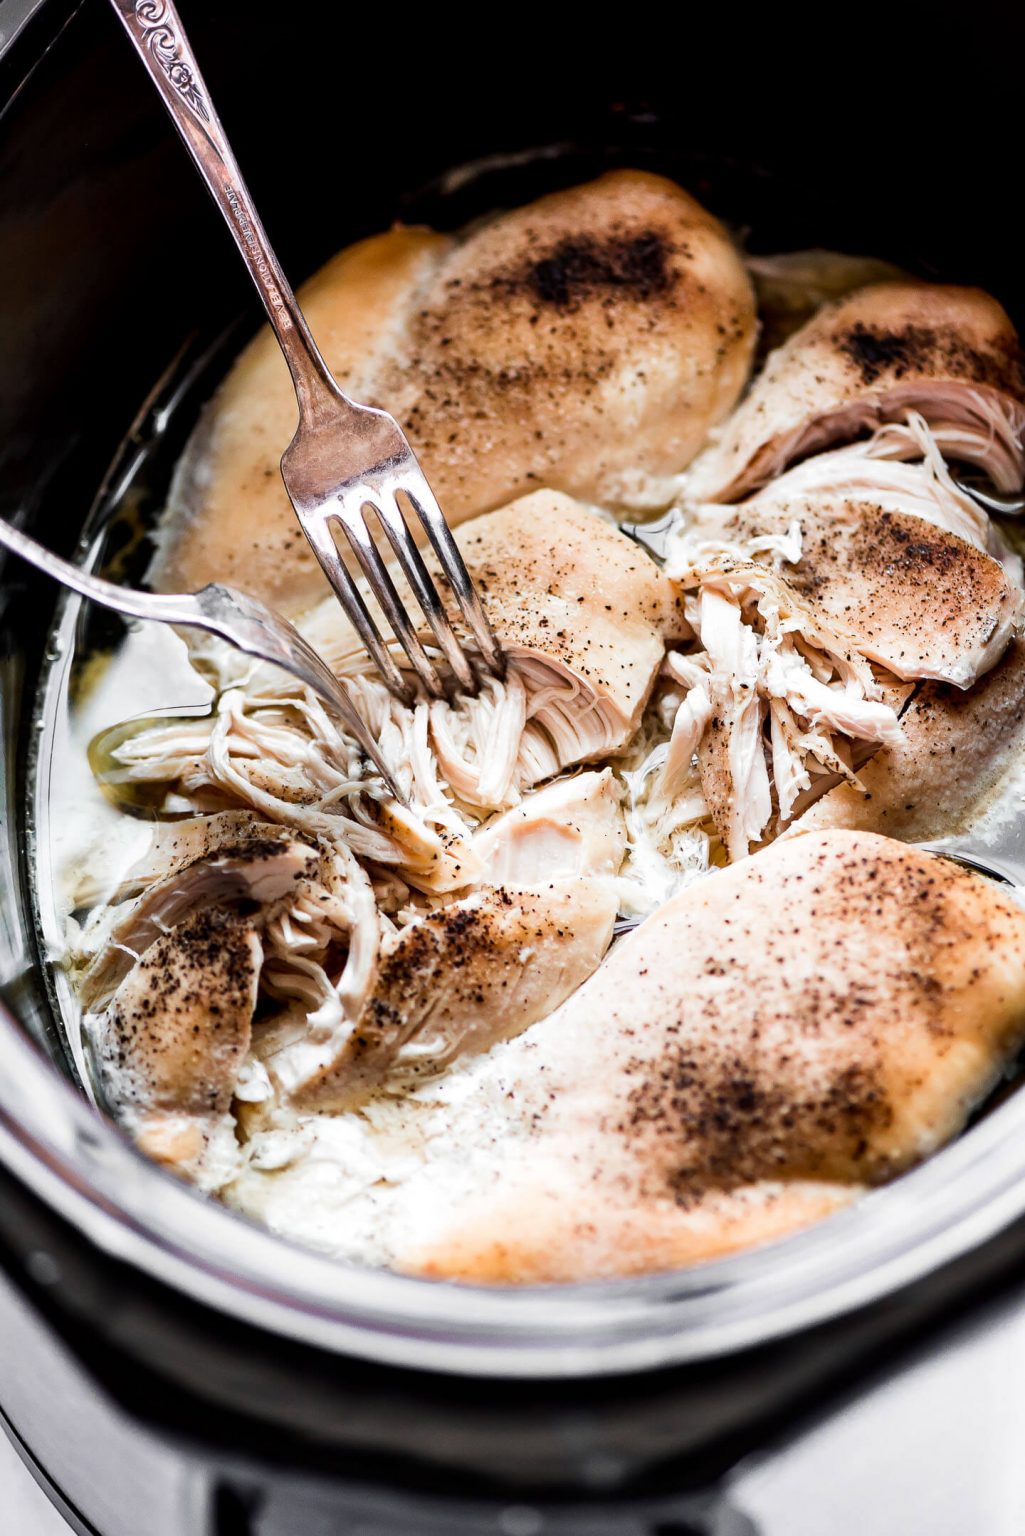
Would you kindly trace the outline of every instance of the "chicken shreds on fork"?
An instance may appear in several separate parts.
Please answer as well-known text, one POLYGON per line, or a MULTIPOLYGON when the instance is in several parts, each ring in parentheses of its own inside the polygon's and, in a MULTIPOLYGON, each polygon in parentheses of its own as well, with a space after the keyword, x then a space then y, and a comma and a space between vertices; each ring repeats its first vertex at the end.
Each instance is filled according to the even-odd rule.
POLYGON ((1020 489, 1025 475, 1025 377, 1017 334, 1001 305, 980 290, 909 282, 872 285, 825 307, 770 356, 752 388, 713 444, 695 462, 686 486, 690 499, 711 502, 735 502, 781 473, 790 463, 917 411, 926 420, 947 458, 977 464, 1002 492, 1020 489))
POLYGON ((303 624, 307 636, 337 673, 345 676, 386 760, 407 792, 407 807, 361 795, 361 779, 322 736, 318 713, 269 668, 239 675, 235 658, 224 649, 207 648, 202 661, 219 672, 224 690, 212 716, 140 730, 111 749, 119 781, 143 781, 154 790, 163 782, 179 807, 186 798, 199 810, 226 798, 311 835, 340 839, 357 856, 394 870, 418 890, 442 893, 470 886, 484 878, 481 860, 470 844, 471 829, 487 813, 516 805, 527 788, 576 764, 619 751, 635 734, 665 653, 665 636, 685 629, 670 582, 635 544, 607 521, 556 492, 540 492, 465 526, 457 535, 509 659, 508 677, 488 682, 476 698, 402 705, 370 671, 360 643, 332 598, 319 605, 303 624))
MULTIPOLYGON (((462 800, 496 809, 516 802, 519 791, 566 768, 621 750, 636 733, 669 639, 687 632, 672 586, 650 558, 610 522, 557 491, 539 491, 465 524, 455 536, 508 662, 506 681, 487 684, 477 699, 422 704, 439 775, 462 800)), ((355 675, 353 667, 362 668, 358 644, 336 607, 322 603, 303 625, 304 631, 335 670, 355 675)), ((413 713, 399 714, 372 684, 363 701, 368 709, 385 708, 392 723, 413 722, 413 713)), ((408 772, 413 757, 402 734, 402 761, 390 762, 388 736, 382 736, 382 750, 397 774, 408 772)))
MULTIPOLYGON (((1000 1076, 1025 1037, 1025 911, 999 887, 934 856, 867 833, 836 832, 795 837, 686 890, 615 948, 594 977, 554 1014, 426 1097, 420 1112, 432 1152, 376 1205, 385 1262, 414 1273, 496 1283, 557 1282, 669 1269, 783 1236, 906 1170, 949 1141, 1000 1076)), ((302 1187, 303 1172, 277 1174, 260 1207, 270 1224, 302 1187)))

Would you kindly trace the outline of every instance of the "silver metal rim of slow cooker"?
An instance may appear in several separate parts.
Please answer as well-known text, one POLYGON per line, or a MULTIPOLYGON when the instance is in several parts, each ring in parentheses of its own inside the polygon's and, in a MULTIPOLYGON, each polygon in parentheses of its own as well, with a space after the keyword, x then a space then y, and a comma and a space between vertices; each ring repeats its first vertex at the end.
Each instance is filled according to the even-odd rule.
POLYGON ((48 1063, 9 1013, 0 1008, 0 1159, 17 1178, 100 1250, 210 1307, 281 1336, 330 1351, 392 1365, 471 1376, 582 1377, 651 1369, 721 1356, 776 1339, 867 1305, 974 1249, 1025 1211, 1025 1095, 1014 1095, 960 1140, 921 1167, 802 1233, 758 1250, 668 1274, 618 1281, 520 1289, 465 1286, 362 1268, 295 1247, 212 1201, 148 1161, 48 1063))

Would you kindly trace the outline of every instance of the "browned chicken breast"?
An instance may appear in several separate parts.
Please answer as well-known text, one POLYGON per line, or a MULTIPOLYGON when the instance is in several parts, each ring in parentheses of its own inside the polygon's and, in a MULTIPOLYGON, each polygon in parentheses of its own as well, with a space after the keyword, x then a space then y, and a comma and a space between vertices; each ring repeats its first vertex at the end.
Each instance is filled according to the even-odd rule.
POLYGON ((755 287, 760 323, 758 350, 760 358, 780 345, 824 304, 841 299, 851 292, 879 282, 908 279, 908 274, 898 267, 875 258, 844 254, 820 247, 765 256, 749 255, 746 262, 755 287))
MULTIPOLYGON (((397 229, 341 252, 299 294, 332 372, 357 398, 389 408, 403 424, 452 525, 545 483, 592 503, 646 507, 668 502, 673 480, 736 401, 748 375, 756 331, 752 292, 742 261, 722 227, 677 185, 648 173, 621 170, 499 217, 460 240, 416 229, 397 229)), ((287 371, 268 329, 260 334, 234 366, 199 433, 177 487, 158 581, 165 589, 194 588, 213 579, 232 582, 294 613, 319 600, 326 586, 297 526, 280 480, 278 461, 294 430, 297 412, 287 371)))
POLYGON ((872 285, 824 308, 770 356, 746 399, 729 420, 720 438, 695 464, 687 488, 698 501, 735 501, 780 473, 789 463, 917 410, 925 418, 948 457, 980 464, 1002 490, 1018 489, 1025 473, 1025 380, 1017 335, 1001 305, 981 290, 902 282, 872 285))
POLYGON ((694 534, 741 545, 753 539, 785 535, 796 523, 801 535, 800 559, 785 566, 786 583, 856 638, 860 652, 902 679, 936 679, 967 688, 1000 658, 1021 620, 1022 590, 996 560, 962 537, 895 506, 884 508, 869 499, 823 495, 777 501, 766 494, 731 511, 706 508, 694 534))
POLYGON ((214 1127, 229 1109, 238 1073, 248 1048, 262 957, 260 938, 247 919, 215 907, 196 913, 154 941, 118 987, 107 1013, 95 1057, 104 1092, 145 1152, 159 1160, 185 1168, 194 1165, 214 1127))
POLYGON ((391 1198, 389 1233, 391 1262, 416 1273, 487 1282, 566 1281, 668 1268, 749 1246, 806 1224, 923 1159, 955 1135, 1025 1038, 1025 911, 998 886, 935 857, 869 833, 833 832, 795 836, 684 891, 625 940, 574 998, 520 1039, 496 1050, 446 1100, 444 1082, 430 1108, 431 1155, 391 1198))
POLYGON ((344 1042, 332 1041, 324 1047, 311 1039, 288 1048, 268 1063, 280 1083, 303 1105, 328 1110, 353 1107, 382 1085, 407 1088, 444 1067, 458 1055, 475 1054, 516 1035, 555 1009, 596 969, 610 942, 617 904, 615 891, 607 881, 577 878, 522 890, 487 889, 424 916, 382 944, 376 980, 359 1020, 344 1042))

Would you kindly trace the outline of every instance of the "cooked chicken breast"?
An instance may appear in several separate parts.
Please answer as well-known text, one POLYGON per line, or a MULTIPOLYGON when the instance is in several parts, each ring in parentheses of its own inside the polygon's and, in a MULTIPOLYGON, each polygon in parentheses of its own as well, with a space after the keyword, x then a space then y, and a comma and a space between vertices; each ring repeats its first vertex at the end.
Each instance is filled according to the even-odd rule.
POLYGON ((764 495, 729 512, 706 508, 693 534, 743 546, 752 539, 786 535, 795 524, 801 529, 801 559, 785 564, 786 582, 856 638, 859 651, 903 680, 934 679, 968 687, 1000 658, 1021 620, 1022 592, 1002 566, 975 544, 913 513, 899 511, 895 497, 885 510, 874 501, 823 494, 779 501, 764 495))
POLYGON ((575 1282, 670 1269, 786 1237, 909 1169, 954 1137, 1025 1044, 1025 907, 1007 889, 907 844, 1000 816, 1025 737, 1025 591, 1021 560, 955 477, 956 462, 978 464, 1002 490, 1025 483, 1025 366, 1009 316, 981 291, 920 283, 879 264, 814 251, 744 264, 725 230, 679 186, 645 172, 617 171, 451 235, 401 227, 342 251, 301 292, 312 327, 343 388, 396 414, 434 485, 507 659, 471 696, 395 698, 370 662, 297 526, 278 469, 298 417, 288 372, 266 327, 239 358, 200 422, 176 476, 150 579, 164 590, 229 580, 287 611, 346 686, 403 792, 391 798, 311 690, 207 637, 190 651, 214 704, 100 732, 89 757, 108 799, 163 817, 142 857, 92 883, 116 899, 68 928, 69 957, 102 1098, 144 1151, 274 1230, 352 1260, 439 1279, 502 1284, 575 1282), (610 514, 670 507, 665 562, 652 560, 610 514), (750 273, 756 275, 775 345, 743 404, 758 331, 750 273), (610 949, 618 911, 639 925, 610 949))
POLYGON ((275 879, 274 854, 270 844, 279 844, 281 854, 288 860, 298 855, 302 864, 314 857, 307 846, 305 857, 292 830, 258 818, 251 810, 237 809, 150 824, 150 843, 125 872, 115 895, 115 900, 122 901, 202 860, 212 857, 219 868, 228 857, 238 857, 244 864, 263 843, 267 862, 259 860, 248 876, 254 888, 254 899, 261 900, 260 886, 268 872, 275 879))
POLYGON ((880 429, 871 438, 804 459, 740 505, 749 510, 764 501, 770 504, 821 497, 870 502, 879 509, 917 516, 964 539, 1000 561, 1021 583, 1021 563, 981 505, 955 482, 926 423, 915 414, 906 425, 892 423, 880 429), (909 453, 922 452, 922 460, 908 462, 909 453))
POLYGON ((949 457, 978 463, 1003 491, 1021 487, 1025 473, 1025 381, 1017 335, 1004 310, 993 298, 977 289, 894 282, 870 286, 822 309, 770 357, 746 398, 730 419, 717 442, 696 461, 688 481, 688 494, 699 501, 734 501, 775 477, 790 463, 914 411, 921 412, 949 457))
MULTIPOLYGON (((258 823, 241 836, 228 831, 223 847, 214 839, 206 843, 203 853, 181 860, 169 851, 169 872, 148 886, 137 899, 114 909, 114 922, 103 932, 97 951, 80 979, 79 990, 84 1004, 90 1008, 103 1007, 138 958, 169 930, 201 910, 243 902, 266 907, 295 893, 301 881, 319 864, 319 853, 283 828, 258 823)), ((195 831, 179 834, 187 845, 194 845, 195 831)), ((173 846, 177 834, 164 834, 163 843, 173 846)))
POLYGON ((841 299, 854 291, 879 282, 908 280, 908 274, 898 267, 875 258, 846 254, 822 248, 814 248, 763 256, 748 256, 747 265, 754 284, 761 328, 757 348, 760 358, 780 345, 824 304, 841 299))
POLYGON ((277 1081, 301 1105, 338 1110, 356 1105, 382 1085, 411 1087, 417 1079, 437 1072, 459 1055, 475 1054, 518 1034, 556 1008, 596 969, 610 942, 618 902, 611 881, 575 878, 515 891, 489 888, 428 914, 382 944, 375 984, 358 1022, 345 1039, 312 1037, 287 1047, 268 1062, 277 1081))
POLYGON ((541 491, 475 521, 462 530, 458 541, 503 649, 523 673, 540 666, 550 682, 573 681, 578 695, 571 702, 561 698, 533 716, 551 739, 559 768, 623 747, 633 736, 665 650, 665 637, 679 631, 681 624, 672 587, 643 549, 609 523, 558 492, 541 491))
MULTIPOLYGON (((476 697, 420 705, 416 712, 398 707, 376 679, 358 683, 366 717, 399 781, 409 780, 413 800, 436 801, 438 777, 464 802, 492 810, 515 804, 523 790, 570 767, 622 750, 636 733, 665 652, 666 640, 689 632, 670 581, 644 551, 606 519, 557 491, 539 491, 473 520, 457 532, 459 545, 509 663, 506 681, 488 684, 476 697)), ((336 672, 350 673, 354 663, 366 669, 361 646, 333 598, 317 607, 303 624, 303 631, 336 672)), ((458 869, 435 858, 430 870, 412 872, 417 887, 448 891, 468 882, 469 866, 460 852, 458 869)))
POLYGON ((515 1042, 496 1050, 448 1092, 443 1082, 425 1109, 428 1157, 385 1205, 390 1261, 416 1273, 487 1282, 566 1281, 634 1273, 713 1257, 804 1225, 918 1162, 954 1136, 1025 1038, 1025 911, 999 887, 942 860, 869 833, 831 832, 795 837, 689 888, 629 936, 570 1001, 515 1042))
MULTIPOLYGON (((673 802, 678 786, 693 818, 711 817, 733 861, 772 835, 772 821, 786 822, 799 798, 812 787, 813 774, 851 774, 854 750, 899 740, 900 728, 893 704, 863 653, 856 629, 839 622, 760 558, 737 558, 742 545, 708 542, 689 532, 666 567, 681 587, 685 611, 702 649, 686 654, 670 652, 665 666, 688 689, 677 709, 670 750, 683 774, 655 784, 657 802, 673 802), (697 754, 702 794, 696 806, 688 775, 693 754, 697 754)), ((747 548, 773 544, 785 547, 790 565, 800 558, 800 529, 796 522, 783 534, 747 541, 747 548)))
POLYGON ((472 846, 482 868, 484 881, 491 886, 518 887, 577 876, 617 875, 625 857, 627 839, 622 807, 622 791, 611 769, 587 772, 557 781, 537 791, 522 804, 492 819, 474 835, 472 846))
POLYGON ((1001 661, 968 692, 932 682, 917 689, 901 715, 902 739, 883 748, 858 771, 858 784, 838 782, 798 818, 794 832, 831 827, 861 828, 904 839, 925 840, 956 832, 985 805, 1025 742, 1025 644, 1018 639, 1005 653, 1001 661))
MULTIPOLYGON (((668 503, 676 476, 733 406, 747 378, 756 332, 752 291, 740 257, 722 227, 679 186, 645 172, 618 171, 498 217, 460 240, 401 227, 343 251, 299 292, 305 311, 333 374, 355 397, 388 408, 402 423, 452 525, 544 484, 600 505, 656 506, 668 503)), ((277 467, 298 419, 289 375, 268 329, 263 331, 238 360, 207 414, 178 480, 157 579, 163 589, 193 589, 211 580, 231 582, 291 612, 301 611, 322 597, 326 585, 295 521, 277 467)))
POLYGON ((217 1123, 229 1109, 236 1078, 249 1045, 262 956, 260 938, 247 919, 215 907, 195 913, 151 943, 119 985, 96 1037, 95 1059, 104 1094, 146 1152, 161 1161, 193 1169, 217 1123))

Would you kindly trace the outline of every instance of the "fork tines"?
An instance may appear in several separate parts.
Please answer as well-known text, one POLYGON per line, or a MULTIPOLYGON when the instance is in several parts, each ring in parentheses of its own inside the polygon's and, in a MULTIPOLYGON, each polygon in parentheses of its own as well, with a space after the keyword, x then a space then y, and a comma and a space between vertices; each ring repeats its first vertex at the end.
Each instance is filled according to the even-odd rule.
POLYGON ((404 475, 388 476, 388 484, 369 485, 366 480, 346 488, 341 495, 313 509, 296 506, 301 524, 336 595, 390 689, 408 702, 412 688, 393 658, 339 550, 334 530, 337 524, 354 553, 368 585, 412 667, 431 697, 445 697, 450 690, 423 644, 374 537, 373 520, 383 531, 460 691, 476 693, 480 683, 473 662, 454 631, 438 587, 403 517, 398 498, 403 495, 422 525, 439 561, 442 584, 449 589, 489 671, 502 675, 503 657, 453 535, 422 473, 413 461, 404 475))

